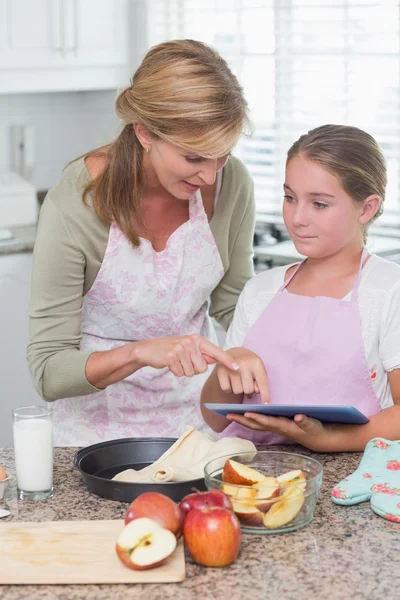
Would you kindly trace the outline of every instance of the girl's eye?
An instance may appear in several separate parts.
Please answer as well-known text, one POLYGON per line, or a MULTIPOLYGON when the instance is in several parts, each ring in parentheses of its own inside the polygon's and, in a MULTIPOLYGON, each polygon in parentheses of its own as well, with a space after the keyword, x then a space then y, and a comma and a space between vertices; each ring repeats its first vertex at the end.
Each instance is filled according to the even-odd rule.
POLYGON ((324 209, 328 207, 328 205, 320 202, 314 202, 314 206, 319 210, 324 209))
POLYGON ((200 163, 207 159, 205 159, 202 157, 195 157, 185 156, 185 160, 189 163, 200 163))
POLYGON ((289 195, 284 195, 284 200, 285 200, 290 203, 294 202, 294 197, 289 195))

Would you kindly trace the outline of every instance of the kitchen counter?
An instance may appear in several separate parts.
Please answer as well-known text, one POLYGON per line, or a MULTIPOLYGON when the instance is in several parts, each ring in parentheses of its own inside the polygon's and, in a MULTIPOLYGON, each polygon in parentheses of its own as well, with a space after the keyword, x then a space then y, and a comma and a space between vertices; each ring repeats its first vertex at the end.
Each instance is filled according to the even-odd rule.
MULTIPOLYGON (((373 513, 368 502, 352 507, 343 507, 333 504, 330 498, 330 489, 358 466, 361 454, 315 454, 296 446, 293 450, 317 458, 324 466, 323 482, 313 522, 297 532, 275 535, 243 535, 240 556, 235 563, 223 569, 208 569, 194 564, 190 557, 186 556, 187 578, 183 583, 171 584, 36 586, 0 586, 0 597, 9 600, 46 600, 55 598, 65 600, 146 600, 190 599, 269 600, 349 599, 356 600, 399 600, 400 574, 396 566, 400 539, 400 525, 387 521, 373 513)), ((14 478, 9 502, 0 502, 0 507, 9 509, 12 516, 0 520, 0 544, 2 523, 12 519, 19 521, 86 520, 123 518, 127 504, 106 500, 91 494, 85 489, 80 475, 73 467, 73 458, 76 448, 55 448, 54 493, 52 500, 38 503, 17 501, 14 478)), ((13 449, 0 449, 0 462, 11 475, 15 475, 13 449)))

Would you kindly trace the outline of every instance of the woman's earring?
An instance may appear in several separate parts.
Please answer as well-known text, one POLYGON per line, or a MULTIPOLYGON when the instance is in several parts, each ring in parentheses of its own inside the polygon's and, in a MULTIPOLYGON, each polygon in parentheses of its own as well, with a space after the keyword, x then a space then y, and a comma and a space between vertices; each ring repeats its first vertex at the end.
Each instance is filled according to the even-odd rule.
POLYGON ((150 149, 146 147, 145 150, 148 155, 149 150, 150 149))

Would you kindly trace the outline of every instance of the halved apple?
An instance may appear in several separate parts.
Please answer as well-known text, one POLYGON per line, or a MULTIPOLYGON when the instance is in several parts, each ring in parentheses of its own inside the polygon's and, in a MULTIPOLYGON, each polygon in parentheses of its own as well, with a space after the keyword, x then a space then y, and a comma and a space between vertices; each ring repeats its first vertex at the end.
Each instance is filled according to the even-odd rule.
POLYGON ((246 485, 251 486, 260 482, 266 479, 266 477, 258 471, 239 462, 229 459, 225 463, 222 475, 222 479, 224 482, 238 485, 246 485))
POLYGON ((265 527, 271 529, 278 528, 292 521, 300 511, 305 499, 303 491, 297 487, 289 487, 283 494, 280 500, 273 504, 264 516, 263 522, 265 527))
POLYGON ((277 480, 283 489, 293 485, 304 491, 306 488, 306 477, 303 471, 302 472, 300 469, 287 472, 277 477, 277 480))
POLYGON ((125 527, 119 536, 116 543, 116 551, 121 561, 128 567, 135 570, 140 570, 149 569, 157 566, 172 554, 176 548, 177 542, 175 535, 170 531, 162 527, 155 520, 143 517, 133 520, 125 527))
POLYGON ((256 497, 257 491, 254 487, 246 486, 248 487, 241 487, 234 485, 224 483, 222 486, 222 491, 233 499, 237 499, 248 500, 254 499, 256 497))
POLYGON ((280 495, 280 485, 276 477, 267 477, 260 483, 252 485, 256 492, 254 501, 256 508, 262 512, 267 512, 275 501, 275 498, 280 495))
POLYGON ((240 522, 247 525, 255 527, 263 527, 263 513, 257 509, 253 502, 239 501, 233 501, 233 509, 240 522))

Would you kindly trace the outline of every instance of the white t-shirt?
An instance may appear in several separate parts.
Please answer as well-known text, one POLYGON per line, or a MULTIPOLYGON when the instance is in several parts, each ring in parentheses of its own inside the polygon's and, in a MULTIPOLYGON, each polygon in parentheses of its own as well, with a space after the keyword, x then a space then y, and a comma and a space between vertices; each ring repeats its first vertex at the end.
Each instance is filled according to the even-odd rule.
MULTIPOLYGON (((387 373, 389 371, 400 368, 400 265, 391 262, 372 254, 362 270, 358 300, 365 354, 373 387, 381 407, 385 408, 393 404, 387 373)), ((252 278, 246 285, 239 298, 232 323, 227 333, 225 348, 241 347, 247 334, 284 282, 285 273, 291 264, 263 272, 252 278)), ((349 302, 351 296, 351 292, 342 299, 349 302)))

